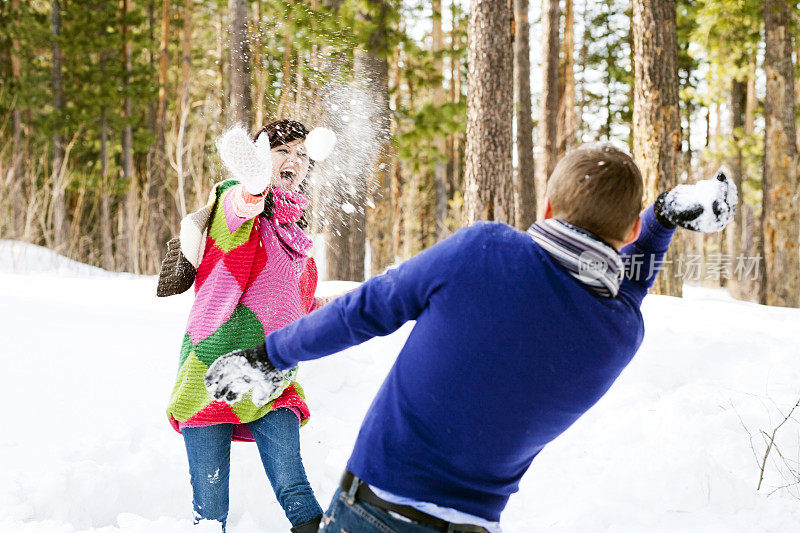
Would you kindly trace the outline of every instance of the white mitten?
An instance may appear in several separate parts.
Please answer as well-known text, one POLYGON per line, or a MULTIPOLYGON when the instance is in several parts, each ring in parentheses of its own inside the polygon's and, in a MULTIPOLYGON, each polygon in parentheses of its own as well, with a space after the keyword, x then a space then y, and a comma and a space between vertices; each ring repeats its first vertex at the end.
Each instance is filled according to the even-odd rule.
POLYGON ((232 176, 243 184, 247 192, 253 195, 261 195, 270 186, 272 179, 272 162, 268 136, 264 134, 260 135, 255 143, 250 138, 247 132, 240 124, 230 129, 217 139, 216 144, 223 163, 230 172, 232 176))
POLYGON ((323 127, 317 127, 310 131, 305 140, 305 145, 309 158, 314 161, 323 161, 331 154, 337 140, 335 133, 330 129, 323 127))

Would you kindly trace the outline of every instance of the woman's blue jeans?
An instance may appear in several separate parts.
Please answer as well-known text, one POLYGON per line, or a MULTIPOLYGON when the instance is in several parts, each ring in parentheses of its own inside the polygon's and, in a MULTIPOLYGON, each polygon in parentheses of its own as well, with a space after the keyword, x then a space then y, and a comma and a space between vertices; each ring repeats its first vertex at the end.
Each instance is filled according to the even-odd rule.
MULTIPOLYGON (((299 423, 296 415, 290 409, 280 408, 247 425, 256 442, 263 465, 278 500, 292 526, 303 524, 321 515, 322 510, 315 497, 307 479, 300 454, 299 437, 299 423)), ((193 494, 193 504, 196 522, 203 519, 220 521, 224 532, 229 506, 230 449, 233 429, 233 424, 219 424, 203 427, 183 428, 182 432, 187 450, 193 494)))

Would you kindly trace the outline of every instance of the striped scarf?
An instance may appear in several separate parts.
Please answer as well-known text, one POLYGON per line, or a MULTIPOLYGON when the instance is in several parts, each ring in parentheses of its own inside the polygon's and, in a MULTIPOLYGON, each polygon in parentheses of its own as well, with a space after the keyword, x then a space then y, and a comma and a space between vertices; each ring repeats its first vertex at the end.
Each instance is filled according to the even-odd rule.
POLYGON ((613 298, 617 295, 624 272, 623 264, 618 252, 592 233, 561 220, 551 218, 535 222, 527 231, 534 241, 561 265, 576 279, 603 297, 613 298))

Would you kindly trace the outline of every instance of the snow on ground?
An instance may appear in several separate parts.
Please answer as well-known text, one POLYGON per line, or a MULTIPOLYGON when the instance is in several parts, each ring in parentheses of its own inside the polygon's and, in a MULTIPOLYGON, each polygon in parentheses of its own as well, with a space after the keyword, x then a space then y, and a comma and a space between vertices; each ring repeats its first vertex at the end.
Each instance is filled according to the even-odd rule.
MULTIPOLYGON (((605 398, 537 457, 502 517, 506 533, 541 531, 579 532, 692 531, 712 532, 795 531, 800 523, 800 501, 788 490, 770 491, 783 484, 778 466, 769 462, 764 488, 756 493, 759 470, 745 426, 753 435, 754 448, 764 453, 758 430, 770 430, 780 422, 779 410, 791 407, 800 395, 800 312, 732 301, 724 293, 688 287, 686 299, 649 296, 644 305, 647 334, 641 351, 605 398)), ((4 369, 4 429, 0 434, 0 532, 197 532, 214 531, 210 524, 192 528, 188 470, 182 440, 169 426, 163 413, 177 367, 177 356, 192 296, 155 298, 155 278, 111 274, 63 259, 37 247, 0 240, 0 362, 4 369)), ((408 324, 391 336, 376 339, 338 355, 301 366, 300 379, 308 394, 313 418, 300 434, 308 474, 323 506, 327 507, 366 409, 412 326, 408 324)), ((289 526, 273 495, 253 444, 235 444, 232 453, 230 532, 237 533, 288 531, 289 526)), ((780 450, 788 460, 800 456, 799 423, 790 420, 780 433, 780 450)), ((337 293, 353 284, 334 282, 322 285, 320 293, 337 293)))

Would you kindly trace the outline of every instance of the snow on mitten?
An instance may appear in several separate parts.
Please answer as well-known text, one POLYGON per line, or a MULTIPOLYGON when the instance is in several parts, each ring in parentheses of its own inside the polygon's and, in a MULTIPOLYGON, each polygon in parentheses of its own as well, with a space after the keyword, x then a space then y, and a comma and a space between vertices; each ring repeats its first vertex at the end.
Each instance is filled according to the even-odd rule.
POLYGON ((700 181, 693 184, 682 184, 662 193, 657 199, 654 206, 654 213, 659 222, 666 227, 680 226, 687 229, 704 233, 713 233, 722 230, 734 217, 738 199, 737 189, 725 172, 725 168, 720 168, 712 179, 700 181))
POLYGON ((265 345, 261 344, 257 347, 233 351, 218 358, 209 368, 204 377, 205 385, 208 391, 218 400, 231 404, 238 402, 246 392, 252 390, 252 401, 257 406, 262 406, 269 402, 274 394, 281 388, 284 383, 285 372, 276 369, 268 359, 265 345))
POLYGON ((232 176, 243 184, 248 193, 255 195, 261 195, 270 186, 272 179, 272 165, 271 152, 267 135, 261 134, 256 142, 252 141, 247 132, 240 124, 230 129, 217 139, 216 144, 223 163, 230 172, 232 176))

